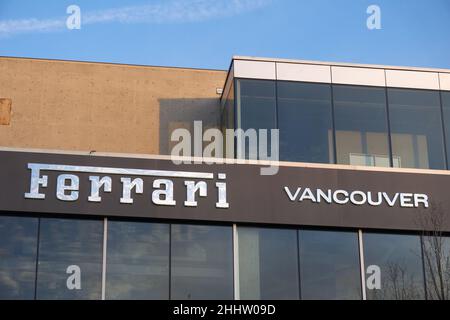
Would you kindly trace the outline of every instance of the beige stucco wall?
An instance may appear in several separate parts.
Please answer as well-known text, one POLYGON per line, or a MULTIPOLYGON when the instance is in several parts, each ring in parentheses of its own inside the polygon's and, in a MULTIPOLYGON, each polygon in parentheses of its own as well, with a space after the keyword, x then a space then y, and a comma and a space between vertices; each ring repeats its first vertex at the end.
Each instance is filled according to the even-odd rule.
POLYGON ((219 125, 219 96, 216 92, 216 88, 222 88, 226 77, 225 71, 136 66, 98 63, 74 62, 0 57, 0 98, 11 99, 11 118, 9 124, 0 125, 0 146, 7 147, 34 148, 107 152, 159 154, 166 154, 168 150, 169 129, 179 126, 190 126, 185 122, 193 120, 203 120, 211 126, 219 125))

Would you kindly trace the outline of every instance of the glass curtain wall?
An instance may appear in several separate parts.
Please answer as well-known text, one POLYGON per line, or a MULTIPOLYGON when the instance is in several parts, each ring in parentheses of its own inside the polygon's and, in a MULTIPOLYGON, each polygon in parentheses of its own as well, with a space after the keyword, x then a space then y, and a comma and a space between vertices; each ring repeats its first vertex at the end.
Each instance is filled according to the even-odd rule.
POLYGON ((275 299, 299 299, 299 294, 297 231, 295 230, 260 228, 254 228, 238 227, 239 259, 240 298, 244 300, 275 299))
MULTIPOLYGON (((233 252, 232 226, 172 224, 110 220, 108 224, 105 284, 106 299, 217 299, 232 300, 234 296, 234 281, 239 280, 239 299, 362 299, 361 286, 365 286, 368 299, 383 299, 396 300, 417 299, 450 300, 450 237, 439 232, 420 234, 362 232, 361 258, 357 231, 345 231, 275 228, 237 227, 237 257, 233 252), (364 257, 364 284, 361 283, 360 260, 364 257), (233 268, 236 257, 238 272, 233 268)), ((85 220, 0 216, 0 299, 102 299, 103 254, 103 220, 85 220)))
POLYGON ((233 299, 234 294, 233 289, 233 264, 232 227, 216 226, 182 225, 175 224, 171 226, 171 284, 170 291, 171 299, 182 299, 186 300, 195 299, 205 299, 209 300, 222 299, 224 300, 233 299))
POLYGON ((11 300, 15 299, 26 300, 34 299, 35 294, 36 269, 38 230, 38 218, 16 217, 0 216, 0 300, 11 300))
POLYGON ((362 299, 361 279, 359 258, 358 237, 357 232, 344 232, 305 230, 299 230, 299 237, 300 263, 301 293, 302 299, 324 299, 328 300, 333 299, 358 300, 362 299))
POLYGON ((246 159, 267 159, 271 152, 270 148, 271 144, 269 131, 267 135, 268 139, 266 155, 259 149, 258 138, 260 129, 266 129, 268 130, 277 128, 276 92, 276 85, 275 81, 263 80, 257 80, 237 79, 236 82, 236 119, 235 129, 241 129, 248 134, 237 138, 236 155, 237 158, 245 156, 246 159), (241 143, 245 149, 239 148, 239 143, 241 143))
MULTIPOLYGON (((236 79, 236 128, 249 129, 267 129, 278 128, 280 132, 280 160, 286 161, 347 164, 368 166, 443 169, 447 168, 445 143, 450 144, 450 92, 441 91, 342 85, 334 85, 315 83, 245 79, 236 79), (443 123, 445 128, 445 141, 443 123)), ((245 155, 248 159, 251 152, 247 147, 245 155)), ((258 157, 254 150, 253 159, 258 157)), ((446 152, 450 152, 449 144, 446 152)))
POLYGON ((334 149, 332 115, 331 86, 327 84, 319 84, 296 82, 277 81, 277 88, 278 114, 278 127, 280 131, 280 159, 284 161, 308 162, 321 163, 334 163, 334 149))
POLYGON ((450 91, 441 91, 442 107, 443 111, 443 115, 445 132, 446 147, 447 153, 447 168, 450 168, 450 91))
POLYGON ((422 252, 420 236, 412 235, 400 235, 376 233, 364 233, 363 237, 365 266, 366 270, 371 270, 370 275, 366 275, 366 288, 367 298, 373 300, 405 300, 424 299, 425 297, 422 252), (379 284, 375 278, 369 280, 369 276, 376 273, 380 275, 379 284))
POLYGON ((388 88, 389 111, 393 157, 398 159, 397 163, 398 167, 415 168, 446 169, 440 101, 439 92, 426 90, 396 89, 388 88))
POLYGON ((342 164, 389 167, 390 165, 390 160, 386 98, 385 88, 338 85, 333 85, 333 92, 337 159, 337 163, 342 164))
POLYGON ((106 299, 142 300, 169 299, 169 279, 170 225, 166 224, 136 222, 114 221, 108 221, 107 261, 106 286, 106 299))
POLYGON ((38 263, 36 299, 65 299, 97 300, 101 298, 102 267, 103 255, 103 220, 82 220, 41 218, 40 222, 38 263))

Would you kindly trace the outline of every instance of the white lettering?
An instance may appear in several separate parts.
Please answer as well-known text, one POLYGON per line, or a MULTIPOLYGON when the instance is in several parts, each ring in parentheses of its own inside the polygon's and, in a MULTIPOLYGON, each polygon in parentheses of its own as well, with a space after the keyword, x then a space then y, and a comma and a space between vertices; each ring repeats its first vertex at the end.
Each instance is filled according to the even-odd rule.
POLYGON ((422 203, 425 208, 427 208, 429 207, 428 200, 428 196, 424 194, 414 194, 414 205, 415 207, 419 207, 419 203, 422 203))
POLYGON ((305 188, 299 200, 300 201, 306 200, 304 199, 311 200, 312 202, 316 202, 316 200, 310 188, 305 188))
POLYGON ((333 199, 335 203, 343 205, 344 204, 348 203, 349 200, 348 195, 349 195, 347 191, 343 190, 336 190, 333 194, 333 199), (344 197, 343 199, 339 199, 338 195, 343 195, 344 197))
POLYGON ((353 191, 350 195, 350 200, 353 204, 357 205, 361 205, 365 204, 367 200, 367 194, 361 191, 353 191), (357 200, 356 197, 357 196, 361 197, 361 200, 357 200))
POLYGON ((297 199, 299 192, 300 194, 301 188, 297 188, 297 189, 294 195, 293 196, 289 188, 290 187, 284 187, 284 189, 290 200, 291 201, 293 202, 297 199))
POLYGON ((59 175, 57 179, 57 197, 59 200, 66 201, 74 201, 78 200, 79 192, 78 193, 79 187, 79 180, 78 176, 74 175, 70 175, 62 174, 64 175, 59 175), (69 194, 66 194, 66 191, 69 191, 69 194), (69 182, 68 186, 67 182, 69 182))
POLYGON ((396 193, 393 199, 391 200, 387 194, 388 193, 384 192, 382 194, 384 199, 385 199, 389 206, 392 207, 394 206, 399 196, 399 193, 396 193))
POLYGON ((155 188, 160 188, 163 186, 166 188, 159 190, 155 190, 152 194, 152 201, 154 204, 168 206, 174 206, 176 205, 176 201, 174 199, 173 187, 173 183, 171 180, 163 179, 159 179, 154 181, 153 186, 155 188))
POLYGON ((403 207, 414 207, 414 203, 413 205, 412 200, 413 194, 411 193, 401 193, 400 196, 400 206, 403 207))

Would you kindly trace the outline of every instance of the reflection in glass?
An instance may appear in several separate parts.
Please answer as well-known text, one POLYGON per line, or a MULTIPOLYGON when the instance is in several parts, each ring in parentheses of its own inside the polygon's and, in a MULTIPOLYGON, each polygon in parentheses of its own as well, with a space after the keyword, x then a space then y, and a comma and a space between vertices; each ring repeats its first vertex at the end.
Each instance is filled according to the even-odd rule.
POLYGON ((41 219, 40 225, 39 259, 37 281, 37 299, 101 299, 102 260, 103 221, 60 219, 41 219), (79 285, 76 283, 79 278, 79 285))
POLYGON ((0 219, 0 299, 22 299, 34 299, 35 291, 36 257, 37 248, 38 218, 11 217, 1 216, 0 219))
POLYGON ((308 230, 299 230, 299 236, 301 293, 302 299, 361 299, 361 293, 358 238, 355 232, 312 231, 308 230))
POLYGON ((333 93, 335 116, 336 139, 337 163, 344 164, 389 167, 390 163, 389 153, 388 130, 386 108, 386 97, 385 88, 355 86, 333 85, 333 93))
POLYGON ((367 298, 370 299, 404 300, 419 299, 424 299, 424 284, 421 251, 420 237, 412 235, 399 235, 368 233, 364 233, 363 237, 365 266, 366 270, 371 266, 375 266, 379 267, 381 272, 380 277, 381 288, 371 287, 366 286, 367 298))
MULTIPOLYGON (((236 104, 237 120, 236 127, 244 130, 253 129, 257 131, 257 135, 259 129, 268 129, 268 130, 277 128, 276 119, 276 86, 275 81, 263 80, 246 80, 238 79, 236 83, 237 85, 237 100, 236 104)), ((249 147, 249 139, 244 137, 246 146, 245 151, 245 158, 258 159, 258 151, 252 152, 249 147)), ((268 147, 268 153, 270 156, 270 148, 271 144, 270 139, 270 130, 267 135, 269 140, 267 145, 268 147)), ((257 142, 255 142, 255 146, 258 146, 257 142)))
POLYGON ((232 228, 220 226, 176 225, 172 225, 171 230, 171 299, 233 299, 233 268, 232 245, 232 228))
MULTIPOLYGON (((227 144, 227 140, 226 129, 235 129, 234 116, 235 116, 234 107, 235 109, 234 86, 234 81, 232 81, 231 84, 228 95, 223 106, 221 116, 221 127, 224 140, 223 150, 225 157, 231 158, 235 156, 233 155, 226 154, 227 150, 226 146, 227 144)), ((233 141, 230 142, 234 143, 233 141)))
POLYGON ((277 85, 278 105, 278 124, 280 131, 280 160, 287 161, 325 163, 334 163, 334 158, 332 128, 332 116, 331 87, 327 84, 317 84, 297 82, 278 81, 277 85))
POLYGON ((423 254, 425 271, 427 295, 427 299, 432 300, 450 300, 450 237, 445 237, 439 232, 428 232, 423 238, 423 254))
POLYGON ((240 299, 248 299, 265 300, 272 299, 299 299, 298 265, 297 230, 289 230, 239 227, 238 232, 239 254, 239 261, 240 299))
POLYGON ((445 133, 446 142, 447 150, 447 160, 448 164, 447 167, 450 168, 450 91, 441 91, 443 114, 445 133))
POLYGON ((134 299, 142 300, 157 299, 169 299, 169 240, 170 226, 166 224, 147 223, 115 221, 108 221, 108 228, 106 292, 107 299, 125 299, 129 300, 134 299))
POLYGON ((389 110, 393 158, 398 158, 397 165, 402 167, 417 168, 445 169, 444 147, 439 92, 426 90, 396 89, 388 88, 389 110))

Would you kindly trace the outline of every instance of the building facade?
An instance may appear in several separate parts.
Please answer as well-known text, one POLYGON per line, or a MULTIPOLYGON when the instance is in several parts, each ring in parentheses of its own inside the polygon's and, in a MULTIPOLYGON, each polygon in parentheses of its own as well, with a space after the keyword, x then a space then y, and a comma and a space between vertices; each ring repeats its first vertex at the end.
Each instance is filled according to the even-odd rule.
POLYGON ((7 58, 0 58, 0 242, 0 299, 400 299, 450 299, 450 200, 447 189, 450 177, 450 70, 391 67, 243 57, 234 57, 228 71, 201 70, 7 58), (169 155, 174 143, 170 138, 174 129, 183 128, 195 135, 194 121, 202 121, 203 129, 279 129, 279 162, 262 157, 247 161, 223 161, 219 159, 181 158, 183 164, 174 163, 169 155), (275 175, 261 175, 262 169, 275 164, 280 167, 275 175))

